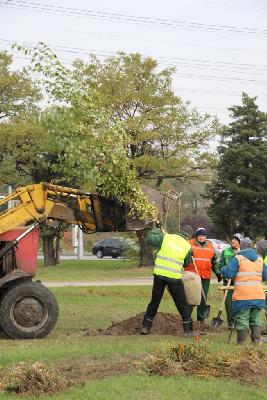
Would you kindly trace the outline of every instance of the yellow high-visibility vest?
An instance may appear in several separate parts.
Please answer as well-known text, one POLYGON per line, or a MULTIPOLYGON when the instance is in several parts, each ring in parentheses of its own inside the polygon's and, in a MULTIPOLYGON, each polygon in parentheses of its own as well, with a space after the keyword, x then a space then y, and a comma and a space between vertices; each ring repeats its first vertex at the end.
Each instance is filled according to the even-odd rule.
POLYGON ((179 235, 171 234, 165 234, 163 240, 161 248, 157 255, 155 262, 154 273, 156 275, 167 277, 175 279, 181 279, 183 270, 184 259, 191 247, 189 243, 179 235))

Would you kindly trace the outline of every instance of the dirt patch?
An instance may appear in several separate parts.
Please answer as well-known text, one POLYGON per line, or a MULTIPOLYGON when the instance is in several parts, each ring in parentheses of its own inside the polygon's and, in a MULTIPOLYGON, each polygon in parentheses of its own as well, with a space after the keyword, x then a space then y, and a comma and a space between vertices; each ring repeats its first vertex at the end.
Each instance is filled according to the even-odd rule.
POLYGON ((33 363, 20 363, 12 365, 8 370, 1 371, 0 378, 0 390, 9 393, 14 393, 21 396, 42 395, 51 395, 64 390, 74 385, 82 385, 91 380, 107 378, 112 376, 121 375, 137 369, 136 358, 125 358, 114 361, 99 359, 92 357, 80 357, 80 358, 69 360, 65 360, 63 365, 61 364, 55 367, 51 367, 44 363, 39 362, 33 363))
MULTIPOLYGON (((158 312, 154 320, 150 333, 150 334, 161 335, 174 335, 179 336, 183 335, 183 326, 181 317, 177 314, 165 313, 158 312)), ((112 325, 106 329, 99 329, 98 334, 115 336, 132 335, 139 335, 143 323, 144 313, 140 313, 132 317, 128 318, 128 319, 116 322, 112 322, 112 325)), ((194 322, 194 329, 204 332, 211 332, 212 330, 206 325, 198 322, 194 322)), ((91 332, 87 331, 85 335, 91 335, 91 332)))
POLYGON ((259 349, 255 350, 256 349, 244 348, 241 353, 241 358, 234 363, 229 368, 230 375, 242 383, 248 383, 255 384, 259 383, 264 380, 267 376, 267 362, 266 357, 264 352, 259 349))
POLYGON ((136 369, 135 363, 136 359, 125 358, 117 361, 103 360, 95 358, 90 357, 83 357, 71 361, 67 360, 64 364, 65 365, 58 368, 62 376, 69 382, 73 385, 76 384, 83 384, 88 381, 96 379, 100 379, 107 378, 112 376, 119 375, 127 373, 136 369))

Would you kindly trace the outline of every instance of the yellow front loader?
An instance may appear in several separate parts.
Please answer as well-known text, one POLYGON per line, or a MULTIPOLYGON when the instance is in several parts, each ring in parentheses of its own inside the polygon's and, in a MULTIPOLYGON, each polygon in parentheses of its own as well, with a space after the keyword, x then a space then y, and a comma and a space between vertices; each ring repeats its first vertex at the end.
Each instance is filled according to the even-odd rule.
POLYGON ((66 221, 72 224, 77 224, 86 233, 143 229, 145 224, 138 220, 135 228, 134 221, 127 218, 125 206, 119 205, 116 201, 102 197, 96 194, 88 193, 75 189, 44 183, 40 183, 18 188, 12 193, 0 201, 0 322, 2 330, 10 337, 16 339, 22 339, 41 338, 45 336, 53 329, 58 317, 58 307, 55 297, 41 282, 32 281, 35 271, 30 272, 16 263, 15 250, 21 240, 31 233, 41 223, 51 225, 55 224, 59 221, 66 221), (21 226, 25 226, 22 233, 13 240, 4 241, 5 234, 21 226))

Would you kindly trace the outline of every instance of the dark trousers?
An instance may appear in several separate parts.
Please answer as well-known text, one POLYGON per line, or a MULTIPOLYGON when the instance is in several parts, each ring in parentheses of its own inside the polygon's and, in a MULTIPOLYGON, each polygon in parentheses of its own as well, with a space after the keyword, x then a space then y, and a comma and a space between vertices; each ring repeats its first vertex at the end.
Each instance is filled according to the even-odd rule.
MULTIPOLYGON (((205 317, 205 309, 206 303, 204 299, 203 294, 201 297, 201 302, 199 306, 197 306, 197 320, 200 321, 204 321, 205 317)), ((210 283, 210 279, 201 279, 201 282, 202 286, 206 299, 208 294, 210 283)))
MULTIPOLYGON (((233 312, 232 305, 232 300, 233 290, 229 290, 226 297, 225 303, 225 307, 227 316, 228 326, 230 326, 234 323, 235 319, 235 313, 233 312)), ((227 284, 227 280, 224 280, 223 283, 224 286, 228 285, 227 284)), ((231 285, 234 285, 234 281, 232 279, 231 281, 231 285)))
POLYGON ((157 313, 158 308, 160 304, 166 285, 169 290, 170 294, 181 317, 184 322, 192 321, 191 317, 192 307, 187 304, 184 288, 181 280, 170 281, 154 276, 154 280, 153 284, 151 301, 148 305, 146 313, 144 319, 144 324, 148 326, 150 321, 152 325, 153 319, 157 313))

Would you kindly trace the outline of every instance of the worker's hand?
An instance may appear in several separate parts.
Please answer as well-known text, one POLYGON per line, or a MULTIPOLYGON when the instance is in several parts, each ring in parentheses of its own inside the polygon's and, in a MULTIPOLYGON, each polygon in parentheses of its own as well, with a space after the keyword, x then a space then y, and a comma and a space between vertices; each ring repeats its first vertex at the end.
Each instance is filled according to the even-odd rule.
POLYGON ((160 221, 157 221, 156 223, 156 227, 160 229, 164 234, 165 232, 165 231, 160 221))
POLYGON ((223 278, 223 275, 221 273, 217 273, 216 275, 218 282, 221 282, 223 278))

